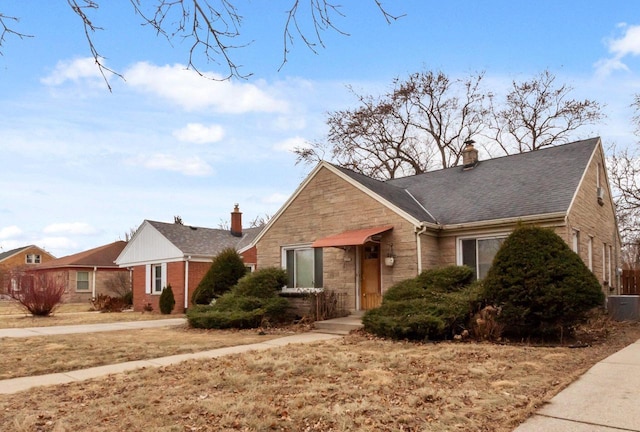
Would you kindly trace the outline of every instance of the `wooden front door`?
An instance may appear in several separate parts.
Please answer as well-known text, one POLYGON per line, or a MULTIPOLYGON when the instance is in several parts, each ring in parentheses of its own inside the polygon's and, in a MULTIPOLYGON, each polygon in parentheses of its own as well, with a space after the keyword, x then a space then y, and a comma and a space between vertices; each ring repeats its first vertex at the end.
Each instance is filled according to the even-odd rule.
POLYGON ((362 273, 360 295, 360 303, 362 311, 378 307, 381 303, 380 262, 380 248, 379 244, 368 243, 363 246, 362 261, 362 273))

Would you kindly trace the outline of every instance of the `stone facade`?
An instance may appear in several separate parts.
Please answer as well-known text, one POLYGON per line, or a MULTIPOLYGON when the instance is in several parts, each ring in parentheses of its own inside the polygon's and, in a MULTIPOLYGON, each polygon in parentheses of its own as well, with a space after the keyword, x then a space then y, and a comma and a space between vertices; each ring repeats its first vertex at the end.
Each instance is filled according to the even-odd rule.
MULTIPOLYGON (((417 272, 416 237, 413 226, 404 218, 375 199, 325 168, 321 168, 305 187, 304 192, 295 197, 287 208, 269 228, 256 244, 258 255, 258 268, 274 266, 282 267, 282 246, 309 245, 317 239, 337 234, 345 231, 390 224, 395 228, 381 235, 380 252, 383 258, 392 244, 395 261, 393 268, 381 264, 380 274, 383 293, 385 289, 402 280, 416 276, 417 272)), ((356 273, 357 251, 353 246, 345 249, 331 248, 323 248, 324 288, 343 293, 348 296, 346 306, 350 309, 356 309, 356 286, 358 282, 356 273)), ((436 259, 427 247, 423 247, 423 253, 430 261, 435 263, 436 259)), ((434 242, 427 238, 426 243, 434 242)))
MULTIPOLYGON (((323 165, 309 177, 271 222, 256 242, 258 267, 285 267, 283 247, 310 247, 314 241, 347 231, 389 225, 394 229, 382 233, 379 244, 382 261, 380 268, 380 282, 382 294, 395 283, 415 276, 419 271, 441 266, 460 264, 459 241, 464 238, 505 237, 520 223, 532 224, 553 229, 572 247, 577 232, 578 253, 602 283, 604 292, 610 294, 616 291, 617 284, 616 269, 619 265, 620 242, 602 146, 598 144, 567 213, 562 212, 501 220, 469 223, 464 226, 445 226, 426 225, 419 235, 420 225, 369 191, 323 165), (384 266, 384 257, 392 248, 396 263, 391 267, 384 266)), ((323 288, 344 294, 347 298, 346 307, 351 310, 359 309, 360 265, 362 246, 323 247, 323 288)))

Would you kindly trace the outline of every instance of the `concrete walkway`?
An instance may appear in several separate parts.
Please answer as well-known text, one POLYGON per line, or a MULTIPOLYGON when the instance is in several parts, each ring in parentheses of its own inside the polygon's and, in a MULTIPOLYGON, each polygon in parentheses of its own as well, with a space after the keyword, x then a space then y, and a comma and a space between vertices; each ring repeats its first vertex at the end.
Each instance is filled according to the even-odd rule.
POLYGON ((556 396, 533 416, 517 428, 514 432, 617 432, 625 431, 640 432, 640 340, 596 364, 588 371, 556 396))
POLYGON ((259 343, 221 348, 207 351, 169 356, 147 360, 132 361, 110 365, 101 366, 68 372, 17 378, 0 381, 0 394, 12 394, 40 386, 61 384, 101 377, 112 374, 120 373, 141 368, 166 366, 179 363, 187 360, 216 358, 227 355, 255 351, 266 350, 291 344, 316 342, 343 337, 339 335, 315 333, 311 332, 287 336, 259 343))
POLYGON ((60 326, 40 327, 16 328, 0 329, 0 338, 6 337, 13 338, 20 338, 37 336, 100 332, 161 327, 172 326, 177 326, 186 324, 186 318, 172 318, 168 319, 164 319, 141 321, 135 321, 93 324, 60 326))

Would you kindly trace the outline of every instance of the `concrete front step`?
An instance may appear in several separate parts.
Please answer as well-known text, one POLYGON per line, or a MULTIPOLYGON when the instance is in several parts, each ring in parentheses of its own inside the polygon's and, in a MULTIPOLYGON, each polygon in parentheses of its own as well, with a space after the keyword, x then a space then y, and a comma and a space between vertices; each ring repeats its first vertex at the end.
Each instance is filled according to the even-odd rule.
POLYGON ((314 324, 314 332, 333 334, 339 334, 343 335, 347 334, 353 330, 361 329, 363 326, 361 319, 361 315, 350 315, 350 316, 326 320, 320 321, 316 321, 314 324))

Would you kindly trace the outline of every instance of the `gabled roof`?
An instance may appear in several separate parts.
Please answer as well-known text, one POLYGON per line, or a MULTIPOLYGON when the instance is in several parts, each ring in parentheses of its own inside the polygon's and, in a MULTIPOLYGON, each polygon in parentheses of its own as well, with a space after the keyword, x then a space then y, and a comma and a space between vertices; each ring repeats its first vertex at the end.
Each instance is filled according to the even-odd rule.
POLYGON ((116 262, 120 267, 162 261, 180 261, 186 258, 200 260, 209 260, 216 256, 225 249, 233 248, 242 253, 249 245, 263 227, 243 229, 242 236, 237 237, 231 234, 230 230, 190 226, 179 224, 145 220, 137 230, 133 237, 117 258, 116 262))
POLYGON ((441 225, 447 225, 567 212, 588 165, 600 141, 598 137, 530 152, 480 161, 473 169, 464 170, 461 166, 380 182, 342 168, 339 169, 351 178, 420 220, 426 222, 435 222, 441 225))
POLYGON ((259 232, 261 228, 253 228, 243 229, 242 236, 238 237, 232 235, 229 230, 189 226, 172 223, 167 223, 147 220, 147 222, 155 228, 168 240, 176 247, 186 255, 210 256, 212 257, 217 255, 225 249, 232 248, 239 250, 248 245, 259 232))
POLYGON ((118 268, 114 261, 126 246, 127 242, 123 241, 116 241, 116 242, 101 246, 85 251, 59 258, 45 263, 38 266, 37 270, 70 267, 83 267, 118 268))
POLYGON ((43 249, 35 245, 29 245, 17 248, 4 252, 0 253, 0 262, 4 261, 5 260, 22 252, 26 251, 31 248, 35 248, 39 250, 43 253, 52 257, 54 256, 50 254, 43 249))
POLYGON ((28 245, 30 246, 26 246, 17 248, 4 252, 0 253, 0 262, 25 250, 33 246, 34 245, 28 245))

